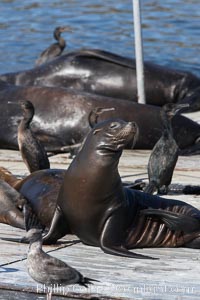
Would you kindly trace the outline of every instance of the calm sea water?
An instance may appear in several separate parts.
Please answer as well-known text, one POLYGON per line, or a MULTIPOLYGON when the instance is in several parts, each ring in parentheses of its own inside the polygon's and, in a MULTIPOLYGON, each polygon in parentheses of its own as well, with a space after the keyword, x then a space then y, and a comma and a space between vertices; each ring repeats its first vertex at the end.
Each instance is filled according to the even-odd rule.
MULTIPOLYGON (((65 33, 62 35, 66 38, 68 45, 66 51, 87 47, 103 49, 134 58, 134 39, 132 5, 132 0, 109 0, 105 1, 99 0, 45 0, 41 1, 33 0, 1 0, 0 19, 0 73, 4 73, 31 68, 39 54, 53 41, 52 33, 55 27, 61 25, 69 25, 72 29, 74 33, 65 33)), ((141 0, 142 8, 143 37, 144 43, 144 56, 145 60, 150 60, 160 64, 182 69, 188 70, 200 76, 200 64, 199 60, 200 40, 200 4, 199 0, 141 0)))

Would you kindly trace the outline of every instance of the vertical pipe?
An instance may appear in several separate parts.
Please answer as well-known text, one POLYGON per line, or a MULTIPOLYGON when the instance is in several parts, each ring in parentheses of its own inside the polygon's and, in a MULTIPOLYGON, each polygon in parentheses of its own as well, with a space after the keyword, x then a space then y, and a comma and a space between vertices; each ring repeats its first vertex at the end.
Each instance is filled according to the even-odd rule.
POLYGON ((136 67, 137 83, 137 87, 138 103, 146 104, 145 97, 145 92, 144 75, 143 56, 142 36, 141 22, 140 11, 140 0, 133 0, 133 12, 134 22, 135 42, 135 47, 136 67))

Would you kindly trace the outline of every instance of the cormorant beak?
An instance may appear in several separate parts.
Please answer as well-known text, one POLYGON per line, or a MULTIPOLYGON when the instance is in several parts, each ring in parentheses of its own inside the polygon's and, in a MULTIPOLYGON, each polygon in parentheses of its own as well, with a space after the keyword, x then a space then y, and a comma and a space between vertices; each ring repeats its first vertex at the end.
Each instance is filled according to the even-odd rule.
POLYGON ((61 31, 64 32, 73 32, 72 28, 71 28, 68 26, 64 27, 63 27, 61 31))
POLYGON ((176 114, 181 110, 184 108, 189 108, 190 106, 190 104, 186 103, 184 104, 178 104, 176 108, 175 109, 175 113, 173 114, 176 114))

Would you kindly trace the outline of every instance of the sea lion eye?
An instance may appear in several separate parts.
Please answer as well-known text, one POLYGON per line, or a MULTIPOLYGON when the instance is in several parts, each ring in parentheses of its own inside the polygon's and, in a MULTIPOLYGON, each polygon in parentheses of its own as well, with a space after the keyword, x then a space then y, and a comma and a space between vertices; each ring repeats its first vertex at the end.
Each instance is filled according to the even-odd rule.
POLYGON ((110 128, 112 128, 113 129, 118 127, 118 123, 114 122, 110 124, 110 128))

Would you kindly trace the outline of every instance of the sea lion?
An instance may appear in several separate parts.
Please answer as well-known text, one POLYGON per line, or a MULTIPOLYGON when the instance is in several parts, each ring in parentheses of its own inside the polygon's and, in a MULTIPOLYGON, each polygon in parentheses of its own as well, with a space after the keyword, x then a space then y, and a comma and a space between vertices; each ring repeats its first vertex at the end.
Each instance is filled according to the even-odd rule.
MULTIPOLYGON (((129 251, 128 249, 144 247, 168 247, 189 246, 196 241, 196 246, 200 246, 199 236, 200 234, 200 211, 194 207, 182 201, 167 199, 123 187, 118 170, 118 165, 120 157, 125 146, 129 142, 134 143, 137 133, 137 125, 133 122, 127 122, 117 119, 105 121, 96 125, 88 135, 82 148, 72 162, 65 174, 64 181, 61 187, 58 198, 57 205, 60 209, 60 216, 66 220, 72 232, 78 236, 83 243, 94 246, 98 246, 105 252, 109 254, 117 255, 136 258, 150 258, 129 251)), ((60 229, 59 211, 54 216, 50 231, 45 238, 45 242, 53 242, 60 229)))
POLYGON ((26 203, 26 199, 18 192, 17 192, 15 188, 11 187, 8 183, 1 179, 0 180, 0 223, 4 223, 9 225, 15 227, 23 229, 25 228, 24 223, 24 218, 22 210, 25 203, 26 203))
POLYGON ((7 168, 0 166, 0 180, 7 182, 10 186, 14 187, 21 183, 21 178, 19 178, 10 172, 7 168))
MULTIPOLYGON (((15 227, 19 227, 24 229, 24 221, 27 221, 25 215, 27 215, 27 207, 28 209, 28 216, 32 213, 34 217, 34 223, 37 219, 37 224, 41 224, 41 228, 50 229, 53 217, 55 213, 61 215, 60 209, 57 206, 57 199, 60 188, 63 181, 66 170, 62 169, 52 169, 40 170, 32 173, 22 179, 18 178, 5 168, 0 167, 0 186, 2 181, 2 194, 6 192, 8 196, 2 198, 2 209, 0 209, 0 223, 5 223, 15 227)), ((66 234, 71 234, 71 231, 65 219, 60 218, 60 230, 56 234, 54 241, 66 234)), ((14 239, 16 241, 21 241, 21 239, 14 239)), ((31 219, 31 225, 33 222, 31 219)), ((6 239, 9 240, 14 240, 12 239, 6 239)), ((31 228, 29 224, 29 228, 31 228)))
MULTIPOLYGON (((137 101, 136 65, 135 60, 117 55, 106 51, 91 49, 79 50, 65 54, 44 65, 28 70, 5 74, 0 75, 0 79, 16 85, 32 85, 65 87, 78 90, 116 98, 137 101)), ((190 103, 190 111, 200 110, 200 79, 196 76, 188 72, 172 69, 159 65, 148 62, 144 62, 146 103, 161 106, 169 102, 190 103)))
MULTIPOLYGON (((29 99, 35 107, 35 114, 32 123, 32 131, 45 147, 47 151, 57 152, 62 151, 62 147, 73 145, 82 142, 90 129, 88 119, 89 113, 97 107, 106 108, 116 108, 111 110, 105 112, 98 117, 99 122, 114 117, 123 119, 126 121, 134 121, 138 124, 139 130, 139 136, 135 147, 138 149, 151 149, 160 137, 162 132, 162 124, 160 116, 160 108, 155 106, 138 104, 133 102, 116 99, 68 90, 64 88, 24 86, 20 86, 10 85, 0 81, 0 105, 5 114, 1 114, 0 121, 0 148, 18 149, 17 136, 17 127, 21 118, 21 112, 18 103, 19 99, 29 99)), ((175 116, 172 121, 174 136, 180 149, 184 149, 190 151, 191 146, 193 149, 193 153, 198 153, 200 145, 196 142, 200 136, 200 125, 185 117, 181 116, 175 116)))
MULTIPOLYGON (((66 170, 60 169, 47 169, 45 170, 40 170, 32 173, 20 181, 19 181, 13 186, 19 193, 25 197, 32 208, 42 226, 46 227, 47 229, 50 228, 51 222, 56 209, 57 198, 58 196, 59 190, 63 181, 66 170)), ((67 232, 70 233, 70 229, 67 229, 67 232)), ((64 228, 68 227, 64 224, 64 228)))

